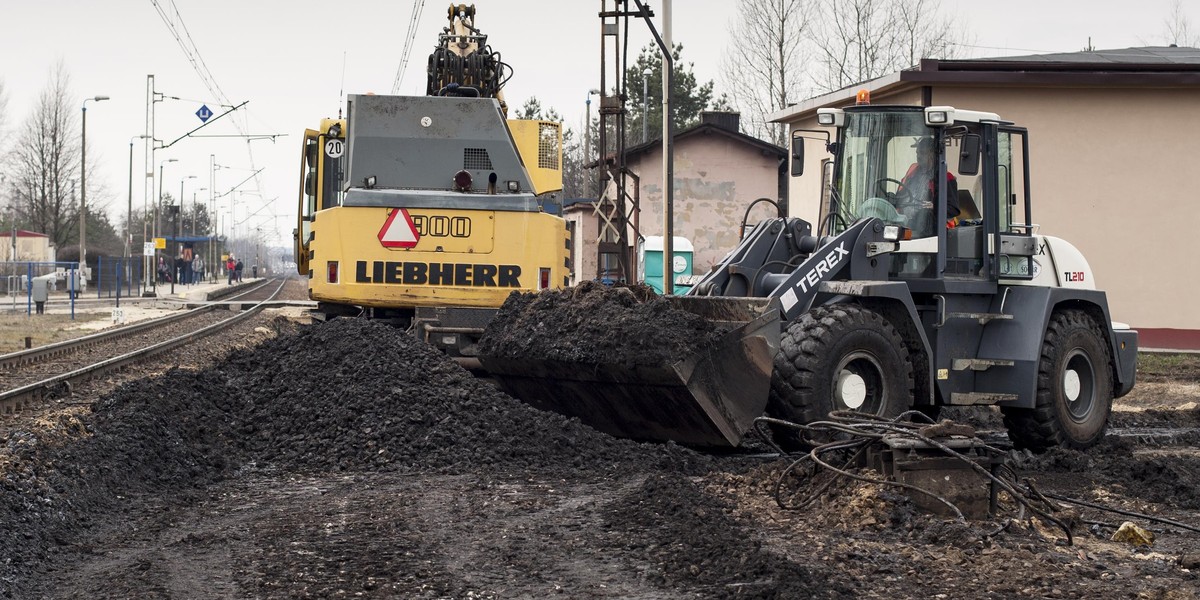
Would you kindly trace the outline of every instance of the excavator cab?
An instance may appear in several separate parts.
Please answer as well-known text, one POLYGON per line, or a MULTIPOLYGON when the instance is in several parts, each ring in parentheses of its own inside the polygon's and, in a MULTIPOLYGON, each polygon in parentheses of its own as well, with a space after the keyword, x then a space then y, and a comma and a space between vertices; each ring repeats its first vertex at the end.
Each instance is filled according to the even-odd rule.
POLYGON ((313 238, 312 225, 318 212, 340 205, 342 196, 341 183, 343 176, 342 161, 347 149, 345 135, 346 124, 344 119, 323 119, 320 130, 306 130, 302 149, 297 226, 294 230, 294 254, 299 275, 311 278, 309 261, 310 255, 309 245, 313 238))

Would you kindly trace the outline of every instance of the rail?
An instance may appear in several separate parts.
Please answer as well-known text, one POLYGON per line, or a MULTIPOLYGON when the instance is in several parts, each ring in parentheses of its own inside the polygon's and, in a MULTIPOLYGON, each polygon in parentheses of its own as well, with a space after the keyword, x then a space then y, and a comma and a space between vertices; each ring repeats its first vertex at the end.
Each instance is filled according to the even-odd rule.
MULTIPOLYGON (((70 386, 90 378, 122 368, 127 365, 155 356, 240 322, 261 310, 280 293, 287 280, 283 278, 269 297, 227 319, 141 349, 104 360, 90 365, 0 393, 0 412, 8 414, 21 409, 25 404, 39 400, 49 391, 63 385, 70 386)), ((54 353, 41 355, 43 359, 50 356, 58 356, 72 350, 125 336, 215 309, 215 306, 205 306, 180 314, 145 322, 134 332, 132 326, 111 332, 105 332, 54 344, 34 350, 45 350, 53 346, 58 348, 54 353)), ((22 364, 26 362, 10 362, 15 355, 28 355, 31 351, 23 351, 0 357, 0 360, 10 360, 5 365, 22 364)), ((263 284, 248 290, 243 295, 257 291, 268 285, 271 280, 264 280, 263 284)))
MULTIPOLYGON (((140 332, 192 317, 215 309, 215 306, 203 306, 185 312, 137 322, 127 326, 107 331, 103 331, 93 334, 7 354, 0 355, 0 369, 11 369, 15 367, 34 363, 60 356, 101 343, 125 338, 140 332)), ((259 284, 242 291, 236 298, 262 289, 270 280, 264 280, 259 284)))

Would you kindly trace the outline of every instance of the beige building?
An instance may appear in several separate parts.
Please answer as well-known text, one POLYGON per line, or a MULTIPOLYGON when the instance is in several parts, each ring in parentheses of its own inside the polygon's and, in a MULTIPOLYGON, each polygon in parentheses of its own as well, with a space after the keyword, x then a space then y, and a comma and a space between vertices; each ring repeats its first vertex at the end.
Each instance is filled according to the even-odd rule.
POLYGON ((13 232, 0 232, 0 261, 5 262, 17 261, 22 262, 54 262, 56 258, 56 251, 48 236, 44 234, 25 230, 16 230, 14 239, 13 232), (15 238, 15 259, 13 253, 13 244, 15 238))
MULTIPOLYGON (((782 200, 784 187, 783 170, 786 153, 784 149, 738 132, 739 120, 737 113, 708 112, 702 114, 701 123, 677 134, 674 139, 674 173, 673 223, 674 235, 688 239, 694 247, 693 271, 698 274, 706 272, 738 244, 740 226, 750 205, 761 197, 777 203, 782 200)), ((567 204, 563 212, 574 235, 572 284, 616 273, 616 246, 612 228, 605 227, 592 202, 578 201, 567 204)), ((663 236, 663 177, 662 138, 626 149, 627 166, 637 177, 630 182, 629 196, 639 199, 640 213, 637 217, 638 231, 642 236, 663 236)), ((749 211, 749 226, 776 214, 775 206, 761 201, 749 211)), ((629 257, 635 265, 636 238, 630 233, 629 257)))
MULTIPOLYGON (((1200 48, 1154 47, 974 60, 925 60, 917 67, 797 104, 771 116, 793 129, 821 129, 816 123, 817 108, 851 106, 859 89, 870 90, 872 104, 948 105, 957 108, 990 112, 1029 130, 1032 216, 1041 233, 1065 239, 1078 247, 1090 263, 1098 287, 1107 291, 1112 317, 1139 330, 1141 348, 1200 349, 1200 311, 1191 308, 1200 292, 1200 272, 1184 249, 1200 220, 1200 201, 1192 166, 1200 151, 1200 48)), ((791 180, 789 214, 816 224, 820 210, 822 163, 831 157, 824 152, 806 152, 804 177, 791 180)))

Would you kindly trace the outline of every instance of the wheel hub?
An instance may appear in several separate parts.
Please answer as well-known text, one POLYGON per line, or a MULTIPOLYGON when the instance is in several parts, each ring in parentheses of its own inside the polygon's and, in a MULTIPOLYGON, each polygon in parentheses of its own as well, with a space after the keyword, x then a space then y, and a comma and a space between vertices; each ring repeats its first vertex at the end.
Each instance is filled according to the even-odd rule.
POLYGON ((1085 421, 1093 409, 1095 401, 1095 379, 1097 375, 1093 365, 1087 354, 1077 347, 1067 355, 1061 380, 1063 394, 1070 417, 1074 422, 1081 422, 1085 421))
POLYGON ((834 404, 836 409, 856 411, 873 414, 878 414, 885 402, 883 387, 884 375, 878 359, 870 352, 856 351, 844 357, 839 363, 834 384, 834 404))
POLYGON ((862 376, 847 370, 842 370, 839 375, 836 388, 838 398, 842 404, 852 409, 858 410, 864 403, 867 395, 866 383, 862 376))
POLYGON ((1068 369, 1064 375, 1064 393, 1068 400, 1072 402, 1078 400, 1081 390, 1080 378, 1078 372, 1072 369, 1068 369))

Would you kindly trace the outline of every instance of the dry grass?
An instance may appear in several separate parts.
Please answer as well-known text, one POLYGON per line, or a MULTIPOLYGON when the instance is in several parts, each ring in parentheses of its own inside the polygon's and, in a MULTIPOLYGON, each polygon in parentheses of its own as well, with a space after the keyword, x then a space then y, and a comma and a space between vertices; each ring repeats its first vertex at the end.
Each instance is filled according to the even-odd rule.
POLYGON ((5 311, 0 314, 0 354, 21 350, 26 347, 25 337, 31 338, 31 347, 36 347, 93 333, 95 331, 81 328, 81 324, 101 319, 109 319, 110 315, 99 313, 76 313, 73 321, 70 314, 57 314, 29 315, 5 311))
POLYGON ((1137 366, 1139 374, 1156 375, 1174 375, 1200 372, 1200 354, 1192 353, 1180 353, 1176 354, 1166 353, 1143 353, 1138 353, 1137 366))

